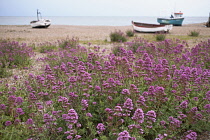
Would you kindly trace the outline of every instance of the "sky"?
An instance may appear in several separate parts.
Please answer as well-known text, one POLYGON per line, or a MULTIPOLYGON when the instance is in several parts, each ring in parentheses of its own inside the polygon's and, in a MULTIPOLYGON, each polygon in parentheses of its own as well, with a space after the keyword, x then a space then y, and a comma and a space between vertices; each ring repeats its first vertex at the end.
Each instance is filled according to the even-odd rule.
POLYGON ((36 16, 36 10, 39 9, 43 16, 161 16, 165 16, 175 11, 182 11, 184 14, 184 16, 209 16, 210 10, 210 0, 0 0, 0 16, 36 16))

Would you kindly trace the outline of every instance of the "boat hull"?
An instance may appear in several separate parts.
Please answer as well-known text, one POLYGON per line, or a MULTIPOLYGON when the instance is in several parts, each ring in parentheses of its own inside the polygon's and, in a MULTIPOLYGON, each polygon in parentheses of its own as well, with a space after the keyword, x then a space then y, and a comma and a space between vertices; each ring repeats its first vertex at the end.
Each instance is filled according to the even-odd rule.
POLYGON ((34 28, 47 28, 51 25, 49 24, 47 25, 31 25, 33 29, 34 28))
POLYGON ((134 31, 141 32, 149 33, 162 32, 168 32, 172 29, 173 25, 166 25, 152 24, 142 23, 136 22, 132 22, 132 24, 134 31))
POLYGON ((50 20, 48 20, 42 19, 44 20, 32 21, 30 23, 32 28, 48 28, 51 24, 50 20))
POLYGON ((157 22, 161 24, 172 24, 174 26, 182 26, 182 25, 184 18, 157 18, 157 22))

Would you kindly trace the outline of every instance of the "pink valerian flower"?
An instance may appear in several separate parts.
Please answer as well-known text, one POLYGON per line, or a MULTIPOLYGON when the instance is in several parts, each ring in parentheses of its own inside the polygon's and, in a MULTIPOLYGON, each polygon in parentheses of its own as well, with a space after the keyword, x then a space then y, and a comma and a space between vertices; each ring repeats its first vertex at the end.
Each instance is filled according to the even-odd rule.
POLYGON ((133 93, 139 93, 137 86, 133 84, 131 84, 130 87, 130 91, 133 93))
POLYGON ((67 124, 67 125, 70 130, 74 127, 73 126, 72 124, 67 124))
POLYGON ((147 59, 146 57, 143 63, 143 69, 149 71, 151 71, 152 67, 153 66, 152 61, 149 57, 148 55, 147 59))
POLYGON ((121 106, 115 106, 115 107, 114 111, 118 112, 122 112, 122 110, 121 106))
POLYGON ((36 103, 38 109, 41 110, 44 108, 41 103, 36 103))
POLYGON ((130 93, 129 89, 123 89, 121 93, 124 95, 130 95, 130 93))
POLYGON ((134 128, 135 128, 136 125, 134 124, 129 125, 128 127, 130 130, 134 128))
POLYGON ((144 97, 145 96, 139 96, 139 97, 137 101, 138 104, 140 104, 141 107, 141 105, 146 106, 145 101, 146 101, 144 97))
POLYGON ((96 102, 92 102, 93 105, 96 105, 98 103, 96 102))
POLYGON ((17 90, 16 87, 12 87, 11 90, 15 92, 17 90))
POLYGON ((67 102, 69 101, 67 97, 65 97, 59 96, 58 99, 59 97, 58 102, 62 103, 62 107, 64 107, 64 108, 68 107, 71 103, 67 102))
POLYGON ((60 96, 59 97, 58 102, 68 103, 66 102, 68 102, 68 98, 60 96))
POLYGON ((209 90, 206 94, 205 100, 206 98, 209 102, 210 100, 210 92, 209 90))
POLYGON ((195 113, 199 110, 198 109, 197 107, 192 107, 192 110, 191 108, 190 112, 195 113))
POLYGON ((78 135, 75 136, 76 139, 79 139, 83 136, 78 135))
POLYGON ((118 136, 117 140, 136 140, 136 138, 130 136, 129 131, 128 133, 125 129, 124 131, 119 133, 118 136))
POLYGON ((100 134, 104 131, 105 131, 105 125, 101 123, 99 123, 96 128, 97 128, 98 132, 97 130, 97 133, 100 134))
POLYGON ((106 112, 110 114, 112 114, 114 111, 111 110, 113 109, 107 108, 106 107, 105 112, 106 112))
POLYGON ((30 125, 34 124, 33 119, 28 119, 25 123, 28 125, 30 125))
POLYGON ((170 125, 178 128, 181 127, 182 121, 180 121, 176 118, 174 118, 171 116, 169 117, 170 125))
POLYGON ((188 107, 188 100, 186 100, 182 102, 179 106, 180 108, 185 109, 188 107))
POLYGON ((101 90, 100 86, 95 86, 95 90, 99 92, 101 91, 101 90))
POLYGON ((144 113, 142 109, 140 108, 138 108, 135 112, 132 118, 132 119, 141 124, 142 123, 144 122, 144 113))
POLYGON ((199 101, 199 98, 198 97, 194 97, 193 100, 195 101, 199 101))
POLYGON ((156 93, 156 89, 155 88, 157 87, 154 86, 150 86, 148 89, 148 94, 151 96, 157 95, 154 93, 156 93))
POLYGON ((183 119, 187 117, 188 116, 184 114, 180 114, 178 117, 178 119, 182 120, 183 119))
POLYGON ((87 109, 89 105, 88 104, 88 100, 82 99, 81 103, 83 107, 82 110, 86 110, 87 109))
POLYGON ((186 132, 189 134, 186 135, 184 140, 196 140, 197 138, 197 133, 192 131, 193 130, 190 130, 186 132))
POLYGON ((43 115, 44 122, 46 123, 53 122, 54 121, 53 117, 46 113, 46 114, 43 115))
POLYGON ((148 126, 146 127, 151 128, 152 128, 152 123, 156 122, 156 115, 155 111, 151 110, 150 112, 149 110, 146 114, 146 118, 148 126))
POLYGON ((5 110, 6 109, 6 105, 4 104, 0 104, 0 110, 5 110))
POLYGON ((20 119, 16 119, 14 122, 15 125, 19 124, 21 121, 20 119))
POLYGON ((130 129, 134 129, 135 128, 140 129, 142 127, 138 124, 132 124, 127 127, 130 129))
POLYGON ((74 124, 77 123, 78 119, 78 115, 74 109, 70 109, 68 112, 68 114, 63 114, 62 117, 65 121, 69 122, 74 124))
POLYGON ((8 101, 11 102, 15 102, 16 98, 16 96, 12 95, 8 97, 8 101))
POLYGON ((79 123, 77 123, 76 126, 78 128, 80 128, 82 125, 79 123))
POLYGON ((6 121, 5 124, 5 126, 9 126, 13 124, 12 123, 11 121, 6 121))
POLYGON ((79 96, 74 93, 74 92, 70 92, 68 95, 70 96, 70 99, 74 99, 78 97, 79 96))
POLYGON ((146 119, 153 122, 156 122, 156 115, 155 111, 151 110, 152 111, 148 111, 146 114, 146 119))
POLYGON ((63 131, 62 127, 58 127, 60 128, 57 128, 57 132, 59 133, 63 131))
POLYGON ((50 106, 53 102, 54 101, 46 101, 46 103, 45 101, 46 105, 50 106))
POLYGON ((93 117, 91 113, 86 113, 86 116, 91 117, 93 117))
POLYGON ((68 134, 67 139, 73 139, 73 136, 69 135, 68 134))
POLYGON ((34 93, 29 93, 29 98, 32 102, 33 101, 37 100, 36 94, 35 96, 34 93))
POLYGON ((45 68, 45 73, 50 74, 52 74, 52 70, 50 66, 51 65, 46 65, 45 68))
POLYGON ((206 108, 206 113, 210 113, 210 104, 206 104, 204 107, 205 110, 206 108))
POLYGON ((200 113, 196 114, 194 117, 193 115, 193 119, 197 120, 201 120, 203 117, 204 116, 200 113))
POLYGON ((163 75, 164 70, 165 71, 162 65, 161 64, 157 64, 153 70, 155 74, 159 77, 162 77, 163 75))
POLYGON ((128 110, 133 110, 133 106, 132 99, 128 98, 127 98, 124 104, 123 108, 130 109, 128 110))
POLYGON ((18 108, 17 107, 16 112, 18 115, 23 115, 25 112, 21 109, 23 108, 18 108))
POLYGON ((122 116, 122 111, 123 111, 121 107, 122 106, 115 106, 114 112, 116 112, 112 115, 117 116, 122 116))
POLYGON ((18 105, 22 105, 23 99, 22 97, 17 97, 15 101, 18 105))
POLYGON ((14 75, 14 79, 17 80, 18 80, 19 77, 16 75, 14 75))
POLYGON ((160 121, 160 125, 164 127, 162 128, 166 128, 166 125, 165 127, 166 123, 165 121, 160 121))
POLYGON ((108 96, 107 99, 111 101, 113 100, 112 96, 108 96))
POLYGON ((161 140, 168 136, 167 134, 163 134, 162 136, 162 134, 158 134, 158 138, 155 138, 155 140, 161 140))

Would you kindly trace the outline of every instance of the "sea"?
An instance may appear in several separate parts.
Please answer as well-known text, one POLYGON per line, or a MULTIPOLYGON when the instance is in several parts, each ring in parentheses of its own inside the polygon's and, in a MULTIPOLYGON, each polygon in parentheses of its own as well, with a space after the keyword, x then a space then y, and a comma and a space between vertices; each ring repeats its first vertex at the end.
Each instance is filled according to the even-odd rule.
MULTIPOLYGON (((157 21, 157 17, 147 16, 70 16, 64 17, 60 16, 58 17, 54 16, 51 16, 47 17, 43 17, 46 19, 50 19, 53 26, 54 25, 74 25, 93 26, 126 26, 131 25, 131 21, 135 21, 138 22, 158 24, 157 21)), ((30 25, 30 21, 35 20, 36 20, 36 17, 34 16, 30 17, 14 16, 0 16, 0 25, 30 25)), ((199 23, 203 23, 208 21, 208 17, 185 17, 183 24, 190 24, 199 23)))

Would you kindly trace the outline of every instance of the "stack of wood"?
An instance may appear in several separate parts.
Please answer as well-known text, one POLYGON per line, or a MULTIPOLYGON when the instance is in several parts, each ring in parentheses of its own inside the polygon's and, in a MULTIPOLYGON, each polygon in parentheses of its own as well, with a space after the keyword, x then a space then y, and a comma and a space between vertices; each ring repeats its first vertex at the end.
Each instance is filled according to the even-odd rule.
POLYGON ((207 27, 210 27, 210 12, 209 14, 209 18, 206 24, 207 27))

